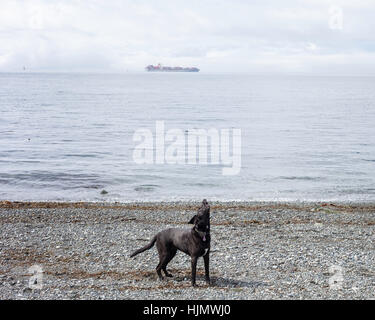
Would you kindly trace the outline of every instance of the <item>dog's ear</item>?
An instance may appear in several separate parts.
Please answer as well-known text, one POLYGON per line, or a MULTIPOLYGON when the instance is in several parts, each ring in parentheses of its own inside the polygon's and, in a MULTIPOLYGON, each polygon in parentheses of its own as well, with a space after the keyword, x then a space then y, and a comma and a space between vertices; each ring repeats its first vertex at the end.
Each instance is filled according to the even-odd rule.
POLYGON ((189 224, 195 224, 196 218, 197 220, 197 215, 194 215, 188 223, 189 224))

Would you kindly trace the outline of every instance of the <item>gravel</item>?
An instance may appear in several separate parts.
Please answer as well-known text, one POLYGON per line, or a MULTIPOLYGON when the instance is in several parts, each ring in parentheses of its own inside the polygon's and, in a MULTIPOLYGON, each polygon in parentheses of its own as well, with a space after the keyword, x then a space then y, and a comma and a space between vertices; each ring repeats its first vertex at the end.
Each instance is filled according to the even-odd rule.
POLYGON ((132 251, 145 245, 156 232, 169 227, 190 228, 186 223, 195 213, 200 204, 186 202, 109 204, 87 203, 21 203, 2 201, 0 207, 0 299, 218 299, 373 299, 375 295, 375 204, 299 203, 271 203, 239 202, 211 203, 211 225, 212 233, 210 263, 212 286, 204 283, 203 258, 198 261, 197 289, 190 286, 190 258, 180 251, 167 267, 174 277, 161 281, 157 279, 155 268, 158 262, 157 252, 155 247, 133 258, 128 257, 132 251))

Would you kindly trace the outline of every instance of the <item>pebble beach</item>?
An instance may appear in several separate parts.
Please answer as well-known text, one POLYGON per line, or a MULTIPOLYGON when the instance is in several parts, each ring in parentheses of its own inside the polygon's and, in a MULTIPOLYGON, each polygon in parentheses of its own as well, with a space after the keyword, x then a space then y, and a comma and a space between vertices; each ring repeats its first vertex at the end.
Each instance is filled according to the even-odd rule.
POLYGON ((131 252, 147 244, 154 234, 168 227, 192 228, 187 223, 196 212, 201 202, 77 203, 30 202, 17 202, 1 201, 0 206, 0 299, 183 299, 371 299, 375 298, 375 203, 316 203, 238 202, 211 202, 211 248, 210 259, 211 285, 204 283, 203 259, 198 260, 197 288, 192 288, 190 282, 190 258, 180 251, 167 267, 174 276, 163 281, 158 281, 155 269, 159 259, 155 247, 133 258, 128 258, 131 252))

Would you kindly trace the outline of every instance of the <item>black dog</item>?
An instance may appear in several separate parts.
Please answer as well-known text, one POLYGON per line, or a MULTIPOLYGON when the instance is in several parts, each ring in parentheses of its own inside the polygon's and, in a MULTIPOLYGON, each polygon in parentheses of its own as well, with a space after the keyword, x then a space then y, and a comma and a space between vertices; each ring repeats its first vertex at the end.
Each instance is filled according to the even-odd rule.
POLYGON ((195 225, 192 229, 184 229, 172 228, 164 230, 155 235, 149 244, 131 254, 130 258, 153 247, 155 243, 159 254, 159 263, 156 269, 159 279, 162 280, 163 278, 161 271, 162 269, 167 277, 173 277, 166 269, 167 265, 173 258, 178 250, 179 250, 191 256, 192 276, 192 285, 196 286, 196 271, 197 261, 199 257, 203 256, 205 267, 205 278, 207 283, 210 283, 209 270, 210 233, 210 207, 207 201, 203 200, 202 206, 198 209, 198 213, 188 222, 195 225))

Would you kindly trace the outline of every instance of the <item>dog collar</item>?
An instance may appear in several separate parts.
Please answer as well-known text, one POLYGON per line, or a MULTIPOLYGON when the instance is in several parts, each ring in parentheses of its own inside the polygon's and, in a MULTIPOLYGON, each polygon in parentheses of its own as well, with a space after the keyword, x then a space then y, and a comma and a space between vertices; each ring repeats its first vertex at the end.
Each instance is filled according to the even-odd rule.
POLYGON ((193 230, 200 236, 201 233, 203 233, 203 237, 201 237, 203 242, 204 242, 208 239, 206 239, 206 234, 208 233, 200 231, 195 228, 197 227, 194 227, 193 230))

